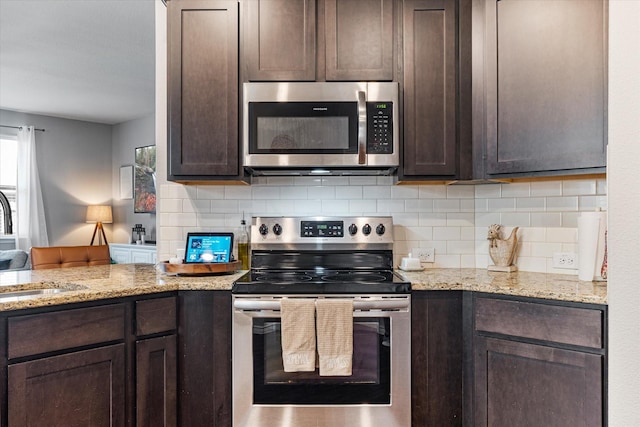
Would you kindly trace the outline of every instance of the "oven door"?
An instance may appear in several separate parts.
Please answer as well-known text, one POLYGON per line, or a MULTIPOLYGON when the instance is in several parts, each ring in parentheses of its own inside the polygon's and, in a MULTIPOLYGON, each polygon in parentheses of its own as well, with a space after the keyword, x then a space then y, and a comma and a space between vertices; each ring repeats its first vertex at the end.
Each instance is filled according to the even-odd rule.
POLYGON ((354 300, 353 374, 348 377, 321 377, 317 372, 284 372, 281 352, 279 296, 246 297, 235 295, 234 300, 233 345, 233 398, 234 426, 313 425, 320 426, 355 425, 410 426, 410 296, 351 296, 354 300))

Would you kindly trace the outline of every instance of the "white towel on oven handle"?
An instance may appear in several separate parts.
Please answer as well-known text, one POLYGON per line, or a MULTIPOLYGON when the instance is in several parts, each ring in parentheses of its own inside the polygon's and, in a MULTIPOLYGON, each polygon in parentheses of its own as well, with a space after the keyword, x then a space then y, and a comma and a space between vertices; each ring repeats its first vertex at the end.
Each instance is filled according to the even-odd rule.
POLYGON ((316 346, 315 323, 315 308, 314 299, 294 298, 283 298, 280 303, 281 315, 281 339, 283 364, 285 372, 299 372, 314 371, 316 366, 316 346))
POLYGON ((316 304, 317 326, 317 344, 319 359, 319 376, 352 376, 353 354, 353 301, 349 299, 317 299, 316 304))

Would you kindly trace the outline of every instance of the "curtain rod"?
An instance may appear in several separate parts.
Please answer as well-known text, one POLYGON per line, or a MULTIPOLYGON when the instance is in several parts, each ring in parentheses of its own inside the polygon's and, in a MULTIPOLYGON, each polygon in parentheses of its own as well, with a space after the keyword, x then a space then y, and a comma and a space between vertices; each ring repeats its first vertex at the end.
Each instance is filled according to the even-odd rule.
MULTIPOLYGON (((4 125, 0 125, 0 127, 11 128, 16 129, 20 129, 23 127, 21 126, 14 126, 4 125)), ((45 132, 45 129, 42 129, 36 128, 33 130, 45 132)))

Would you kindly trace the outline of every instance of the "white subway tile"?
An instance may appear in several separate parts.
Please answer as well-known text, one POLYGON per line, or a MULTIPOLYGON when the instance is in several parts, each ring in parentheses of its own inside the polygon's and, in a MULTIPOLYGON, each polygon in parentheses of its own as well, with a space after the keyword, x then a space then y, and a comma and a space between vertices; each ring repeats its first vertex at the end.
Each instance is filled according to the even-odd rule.
POLYGON ((562 181, 562 193, 564 196, 581 195, 596 195, 596 182, 594 179, 576 180, 571 179, 562 181))
POLYGON ((240 213, 244 212, 246 218, 250 218, 252 216, 262 216, 266 214, 266 200, 238 200, 238 209, 240 213))
POLYGON ((475 247, 474 242, 468 241, 461 241, 449 240, 447 243, 447 254, 474 254, 475 247))
POLYGON ((197 186, 197 199, 211 200, 214 199, 224 199, 225 193, 225 186, 219 185, 215 186, 197 186))
POLYGON ((158 235, 162 237, 163 240, 180 240, 184 246, 186 236, 182 233, 182 227, 169 226, 167 227, 159 227, 158 231, 158 235))
POLYGON ((501 197, 503 198, 512 197, 516 198, 525 197, 525 198, 530 196, 531 188, 530 183, 511 183, 509 184, 501 184, 501 197))
POLYGON ((546 242, 547 229, 543 227, 524 227, 519 230, 519 238, 524 241, 533 242, 546 242))
POLYGON ((530 217, 531 219, 531 227, 562 227, 561 213, 557 213, 531 213, 530 217))
MULTIPOLYGON (((258 188, 251 186, 225 186, 224 188, 225 194, 224 199, 252 199, 252 189, 258 188)), ((261 188, 269 188, 267 187, 258 187, 261 188)))
POLYGON ((465 254, 460 255, 461 263, 460 267, 463 268, 475 268, 475 255, 465 254))
POLYGON ((364 216, 366 212, 376 212, 377 208, 377 201, 370 199, 362 199, 358 200, 349 200, 349 210, 350 214, 355 215, 364 216))
POLYGON ((294 177, 294 185, 314 186, 318 186, 322 185, 322 177, 304 176, 300 176, 302 177, 294 177))
POLYGON ((418 186, 404 185, 397 186, 391 187, 391 199, 417 199, 419 195, 418 186))
POLYGON ((349 177, 339 176, 330 176, 328 177, 322 177, 322 181, 321 181, 323 186, 342 186, 349 185, 350 183, 350 179, 349 177))
MULTIPOLYGON (((238 200, 214 200, 210 201, 211 207, 211 212, 214 213, 224 213, 222 214, 237 213, 238 211, 238 200)), ((199 210, 199 212, 203 212, 203 210, 199 210)))
POLYGON ((394 242, 405 241, 407 240, 406 231, 406 226, 404 225, 400 225, 398 221, 396 221, 394 216, 394 224, 393 228, 394 238, 394 242))
POLYGON ((460 199, 436 199, 432 202, 434 202, 434 212, 460 212, 460 199))
POLYGON ((339 186, 335 188, 335 199, 346 199, 350 200, 357 199, 363 199, 363 186, 339 186))
POLYGON ((293 211, 296 203, 292 200, 266 200, 266 208, 267 212, 271 215, 290 215, 293 211))
POLYGON ((200 214, 197 218, 197 225, 200 230, 208 229, 208 231, 221 231, 227 228, 226 219, 224 214, 200 214))
POLYGON ((487 254, 476 253, 475 260, 475 268, 482 269, 486 269, 492 262, 490 259, 489 255, 487 254))
POLYGON ((461 237, 460 235, 461 240, 466 241, 471 241, 475 240, 475 227, 470 227, 466 226, 468 227, 461 227, 461 237))
POLYGON ((548 197, 546 200, 547 212, 569 211, 578 211, 578 196, 568 196, 566 197, 548 197))
POLYGON ((534 243, 524 242, 526 241, 519 240, 518 242, 516 255, 519 257, 530 256, 532 255, 532 245, 534 245, 534 243))
POLYGON ((391 199, 391 187, 387 186, 372 186, 364 188, 364 197, 372 199, 391 199))
POLYGON ((375 176, 351 176, 353 177, 349 177, 349 184, 351 185, 370 186, 377 185, 377 181, 375 176))
POLYGON ((461 212, 474 213, 475 211, 475 200, 471 199, 460 199, 460 210, 461 212))
POLYGON ((474 226, 474 214, 470 213, 446 213, 447 222, 447 226, 472 227, 474 226))
POLYGON ((331 186, 326 187, 320 186, 308 187, 308 198, 311 200, 322 200, 335 199, 335 187, 331 186))
POLYGON ((606 210, 607 206, 607 199, 606 195, 594 195, 590 196, 579 196, 579 211, 594 211, 597 209, 606 210))
POLYGON ((160 185, 160 194, 161 198, 196 198, 196 194, 197 190, 195 186, 187 186, 179 184, 173 183, 169 183, 160 185))
POLYGON ((533 197, 539 196, 540 197, 554 196, 558 196, 562 195, 562 181, 539 181, 535 182, 530 182, 530 195, 533 197))
POLYGON ((547 243, 535 242, 531 244, 531 256, 538 257, 543 257, 552 258, 554 253, 558 252, 562 252, 562 244, 557 242, 553 243, 547 243))
POLYGON ((457 199, 468 198, 473 199, 475 195, 475 191, 474 186, 470 185, 449 185, 445 186, 446 192, 446 197, 450 199, 457 199))
POLYGON ((476 213, 475 218, 475 222, 476 226, 482 226, 487 227, 493 224, 500 224, 501 220, 501 216, 500 213, 489 212, 485 213, 476 213))
POLYGON ((294 203, 294 213, 297 215, 316 215, 321 212, 322 206, 322 202, 319 200, 295 200, 294 203))
POLYGON ((607 182, 606 178, 598 178, 596 182, 596 191, 598 195, 606 195, 607 193, 607 182))
POLYGON ((540 197, 524 198, 520 197, 516 199, 516 211, 523 212, 544 212, 546 208, 546 200, 544 197, 540 197))
POLYGON ((405 228, 405 232, 407 240, 422 241, 429 241, 433 240, 433 227, 410 226, 405 228))
POLYGON ((580 214, 579 212, 563 212, 562 214, 561 212, 562 223, 561 227, 577 228, 578 222, 578 218, 580 214))
POLYGON ((322 214, 329 215, 349 215, 349 200, 322 200, 322 205, 321 210, 322 214))
POLYGON ((266 183, 271 186, 293 186, 295 183, 294 177, 267 177, 266 183))
POLYGON ((376 177, 377 185, 390 186, 395 184, 394 181, 395 178, 392 176, 378 176, 380 177, 376 177))
POLYGON ((527 227, 531 225, 531 221, 530 216, 532 214, 526 213, 510 213, 506 212, 501 214, 501 224, 505 226, 514 226, 527 227))
POLYGON ((446 241, 451 240, 461 240, 461 234, 460 227, 433 227, 433 240, 442 240, 446 241))
POLYGON ((420 226, 446 226, 446 213, 436 213, 428 212, 426 213, 419 213, 419 222, 420 226))
POLYGON ((488 212, 488 199, 475 199, 474 202, 474 212, 488 212))
POLYGON ((309 187, 303 186, 286 186, 284 187, 280 187, 280 198, 284 200, 299 199, 308 199, 308 191, 309 187))
MULTIPOLYGON (((262 187, 252 187, 253 190, 251 194, 251 199, 258 200, 262 199, 271 201, 280 199, 280 187, 276 186, 266 186, 262 187)), ((231 197, 227 197, 228 200, 231 197)))
POLYGON ((418 215, 411 213, 394 213, 393 216, 394 225, 397 225, 405 227, 412 227, 420 225, 418 215))
POLYGON ((494 198, 501 198, 501 189, 502 185, 490 184, 481 184, 475 186, 475 199, 481 198, 479 199, 494 198))
POLYGON ((519 270, 524 271, 545 273, 547 267, 546 258, 542 257, 521 257, 516 260, 516 264, 519 270))
POLYGON ((252 186, 261 186, 268 185, 268 177, 258 176, 252 176, 250 182, 252 186))
POLYGON ((173 226, 177 227, 190 226, 197 226, 197 218, 195 213, 160 213, 157 217, 157 226, 164 227, 169 227, 173 226))
POLYGON ((212 200, 201 200, 183 199, 182 202, 181 211, 187 213, 211 213, 211 206, 212 200))
POLYGON ((405 212, 433 212, 433 199, 410 199, 405 201, 405 212))
POLYGON ((461 255, 450 255, 441 255, 439 257, 437 254, 433 268, 461 268, 461 255))
POLYGON ((445 185, 423 185, 419 187, 419 198, 446 199, 447 194, 445 185))
POLYGON ((516 198, 501 198, 499 199, 488 199, 488 206, 487 208, 489 212, 514 212, 516 209, 516 198))
POLYGON ((577 242, 577 229, 573 228, 557 228, 551 232, 547 233, 547 242, 572 243, 577 242))
POLYGON ((164 213, 178 212, 182 212, 183 210, 183 205, 184 199, 163 199, 162 202, 161 211, 164 213))
POLYGON ((380 214, 390 214, 398 212, 404 212, 405 207, 404 204, 404 200, 389 199, 391 200, 377 200, 377 212, 380 214))
POLYGON ((436 257, 440 254, 443 255, 447 254, 447 241, 441 240, 431 240, 429 241, 422 241, 418 247, 425 248, 434 248, 436 257))

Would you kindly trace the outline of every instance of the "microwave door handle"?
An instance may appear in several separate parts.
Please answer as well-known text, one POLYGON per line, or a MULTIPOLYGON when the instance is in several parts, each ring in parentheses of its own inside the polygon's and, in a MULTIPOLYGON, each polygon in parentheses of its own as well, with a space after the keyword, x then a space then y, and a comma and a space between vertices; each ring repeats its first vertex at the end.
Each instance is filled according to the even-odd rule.
POLYGON ((367 130, 367 122, 366 99, 366 95, 364 91, 358 91, 358 165, 366 165, 366 152, 367 130))

